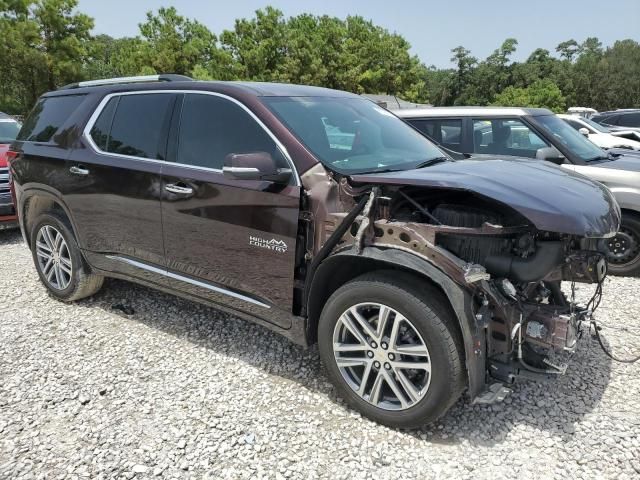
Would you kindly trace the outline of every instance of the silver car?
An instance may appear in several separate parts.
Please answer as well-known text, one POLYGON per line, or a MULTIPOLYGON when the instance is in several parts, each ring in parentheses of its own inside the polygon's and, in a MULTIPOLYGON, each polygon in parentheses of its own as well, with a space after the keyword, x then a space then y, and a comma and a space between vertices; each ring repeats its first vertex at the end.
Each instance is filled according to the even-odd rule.
POLYGON ((529 108, 477 107, 432 107, 421 109, 398 110, 393 113, 404 119, 431 139, 450 150, 480 157, 510 156, 532 158, 553 162, 565 168, 578 172, 607 185, 614 195, 622 210, 622 224, 619 233, 601 246, 607 250, 610 273, 620 275, 640 275, 640 156, 616 151, 605 151, 595 145, 547 109, 529 108))

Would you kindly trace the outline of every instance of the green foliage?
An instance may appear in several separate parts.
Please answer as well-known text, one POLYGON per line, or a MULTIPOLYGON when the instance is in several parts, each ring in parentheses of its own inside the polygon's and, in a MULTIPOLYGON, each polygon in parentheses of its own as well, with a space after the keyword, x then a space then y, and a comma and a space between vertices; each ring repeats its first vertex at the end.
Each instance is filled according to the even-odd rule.
POLYGON ((498 106, 537 107, 546 108, 558 113, 566 111, 566 100, 558 86, 552 80, 538 80, 526 88, 510 86, 506 88, 499 94, 494 99, 493 105, 498 106))
POLYGON ((82 68, 90 41, 90 32, 93 27, 93 20, 86 15, 75 12, 78 0, 14 0, 0 2, 0 74, 3 79, 0 89, 0 109, 12 113, 24 113, 43 91, 54 89, 81 76, 82 68))
POLYGON ((597 38, 591 37, 580 43, 573 39, 559 43, 554 56, 547 50, 537 49, 523 62, 511 61, 519 42, 509 37, 487 58, 479 59, 463 46, 452 49, 452 69, 429 68, 410 52, 410 45, 400 34, 389 31, 360 16, 336 17, 303 14, 286 18, 280 10, 270 7, 259 10, 250 18, 238 19, 231 29, 216 35, 198 21, 181 16, 175 7, 161 8, 149 14, 139 26, 140 34, 132 38, 113 38, 107 35, 91 35, 93 19, 77 11, 77 0, 0 0, 0 76, 0 110, 12 113, 25 113, 43 92, 78 80, 159 73, 179 73, 203 80, 233 80, 274 81, 316 85, 362 93, 394 94, 413 102, 428 102, 437 105, 506 105, 543 106, 559 111, 570 105, 590 106, 595 108, 640 107, 640 44, 632 40, 622 40, 605 49, 597 38))

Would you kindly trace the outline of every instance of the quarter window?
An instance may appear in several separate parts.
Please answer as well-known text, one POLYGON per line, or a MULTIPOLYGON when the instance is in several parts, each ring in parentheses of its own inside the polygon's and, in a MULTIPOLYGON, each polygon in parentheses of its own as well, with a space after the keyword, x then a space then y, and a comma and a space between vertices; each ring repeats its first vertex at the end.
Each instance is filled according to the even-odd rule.
POLYGON ((243 108, 229 100, 217 96, 201 94, 187 94, 184 98, 180 126, 178 145, 177 161, 182 164, 217 169, 222 169, 226 155, 232 154, 262 152, 270 153, 280 166, 286 166, 286 162, 273 139, 267 133, 243 108))
POLYGON ((513 119, 478 119, 474 121, 474 152, 478 153, 517 156, 535 158, 538 149, 549 146, 543 140, 525 124, 519 120, 513 119))
POLYGON ((18 136, 18 140, 38 142, 49 142, 57 131, 61 128, 84 99, 85 95, 67 95, 63 96, 44 97, 36 105, 29 115, 22 128, 18 136))

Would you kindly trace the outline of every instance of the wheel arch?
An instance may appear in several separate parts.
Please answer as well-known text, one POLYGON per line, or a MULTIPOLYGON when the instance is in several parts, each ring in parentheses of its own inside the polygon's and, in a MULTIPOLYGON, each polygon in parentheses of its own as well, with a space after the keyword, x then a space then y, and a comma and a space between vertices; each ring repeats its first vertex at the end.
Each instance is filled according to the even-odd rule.
POLYGON ((32 189, 24 192, 20 208, 20 222, 27 245, 30 246, 31 242, 30 236, 34 221, 41 214, 47 212, 56 212, 63 216, 67 221, 76 239, 78 239, 77 231, 68 208, 62 199, 56 195, 45 190, 36 189, 32 189))
POLYGON ((408 252, 394 249, 381 249, 373 247, 366 247, 359 256, 352 248, 332 255, 322 262, 312 280, 307 310, 307 340, 309 344, 317 342, 318 321, 324 305, 332 293, 347 282, 363 274, 379 270, 399 270, 410 274, 429 283, 440 291, 447 302, 453 317, 457 320, 456 326, 464 346, 465 362, 467 377, 468 394, 472 399, 484 389, 486 369, 484 353, 484 331, 476 328, 473 312, 473 299, 471 293, 456 283, 448 276, 432 264, 408 252))

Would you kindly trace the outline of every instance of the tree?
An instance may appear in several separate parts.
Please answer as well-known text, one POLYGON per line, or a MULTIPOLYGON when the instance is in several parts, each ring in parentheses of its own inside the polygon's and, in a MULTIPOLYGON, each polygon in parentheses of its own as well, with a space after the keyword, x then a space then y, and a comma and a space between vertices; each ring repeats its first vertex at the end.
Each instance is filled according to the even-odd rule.
POLYGON ((528 87, 524 88, 509 86, 496 96, 492 104, 495 106, 507 106, 528 107, 547 108, 555 112, 561 112, 566 110, 566 101, 561 91, 556 84, 549 80, 538 80, 528 87))
POLYGON ((3 60, 0 70, 3 79, 0 96, 0 109, 15 113, 25 113, 35 102, 38 96, 43 92, 80 79, 82 74, 82 65, 87 54, 87 47, 94 21, 86 15, 76 12, 77 0, 14 0, 0 2, 0 55, 3 60))
POLYGON ((174 7, 159 9, 155 15, 151 12, 147 12, 147 21, 139 25, 142 38, 141 50, 142 64, 152 69, 157 73, 172 73, 190 75, 196 69, 201 76, 206 72, 210 76, 221 79, 229 78, 229 56, 217 49, 217 37, 206 27, 197 21, 186 19, 178 14, 174 7))

